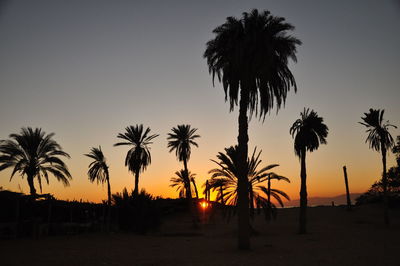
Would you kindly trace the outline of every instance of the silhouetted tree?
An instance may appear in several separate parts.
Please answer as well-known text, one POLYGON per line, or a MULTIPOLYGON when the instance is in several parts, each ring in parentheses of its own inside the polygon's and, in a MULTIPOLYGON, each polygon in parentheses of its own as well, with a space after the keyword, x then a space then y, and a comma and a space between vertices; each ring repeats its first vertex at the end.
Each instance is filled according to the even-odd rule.
POLYGON ((151 157, 149 145, 153 143, 150 141, 160 135, 156 134, 150 135, 150 128, 148 127, 144 130, 142 124, 138 125, 126 127, 126 133, 119 133, 117 137, 126 141, 122 142, 119 142, 113 145, 115 146, 128 145, 133 147, 128 151, 125 161, 125 166, 128 166, 129 171, 135 174, 135 185, 134 189, 133 194, 137 195, 139 190, 139 177, 140 173, 144 171, 151 163, 151 157))
POLYGON ((250 249, 249 212, 248 208, 249 202, 247 191, 248 182, 245 169, 248 152, 248 109, 251 117, 254 111, 260 118, 265 116, 275 105, 278 111, 285 102, 287 94, 291 87, 297 89, 295 79, 288 67, 289 58, 296 62, 296 46, 301 44, 300 40, 287 33, 295 28, 290 24, 285 22, 285 18, 272 16, 268 10, 260 13, 255 9, 249 13, 244 12, 241 19, 228 17, 225 23, 214 29, 215 38, 209 41, 204 54, 214 83, 215 75, 222 82, 225 93, 225 99, 230 101, 230 112, 239 103, 239 116, 238 120, 239 128, 238 141, 239 159, 239 183, 238 232, 238 245, 240 249, 250 249))
POLYGON ((71 158, 68 154, 62 150, 61 146, 53 139, 54 133, 47 134, 39 128, 33 129, 29 127, 21 129, 20 134, 9 134, 10 140, 4 140, 0 142, 0 171, 9 168, 13 168, 10 181, 17 172, 23 177, 26 175, 31 195, 36 195, 36 190, 34 184, 34 179, 37 178, 41 193, 42 191, 42 178, 46 179, 47 185, 49 182, 49 173, 53 175, 56 179, 64 184, 64 186, 68 186, 71 176, 66 165, 59 157, 63 156, 64 157, 71 158))
MULTIPOLYGON (((212 175, 209 184, 214 191, 220 187, 221 191, 217 196, 217 201, 225 202, 228 204, 236 206, 238 205, 238 188, 239 184, 238 179, 239 170, 238 150, 237 146, 232 146, 225 149, 225 153, 220 152, 217 156, 219 161, 211 160, 221 168, 216 168, 209 171, 212 175)), ((280 197, 281 196, 289 200, 287 194, 282 191, 276 189, 267 191, 266 187, 259 185, 270 178, 273 179, 289 181, 286 177, 280 176, 272 172, 268 172, 279 165, 274 164, 258 169, 259 166, 262 161, 259 159, 261 152, 257 153, 255 148, 252 156, 247 160, 248 180, 248 184, 247 191, 249 199, 248 209, 249 207, 253 215, 255 207, 263 208, 268 213, 272 205, 270 200, 268 204, 268 199, 262 196, 258 191, 271 195, 277 199, 279 203, 283 206, 283 203, 280 197)))
POLYGON ((188 173, 189 173, 187 163, 189 161, 191 153, 191 145, 198 147, 198 144, 194 141, 201 136, 196 134, 197 128, 193 128, 189 125, 179 125, 171 129, 173 133, 169 133, 167 138, 168 142, 168 148, 170 148, 169 152, 173 152, 175 150, 176 155, 179 161, 183 162, 184 166, 185 175, 183 177, 188 180, 185 183, 187 187, 185 191, 186 191, 186 198, 190 199, 192 198, 190 186, 190 181, 188 173))
POLYGON ((198 191, 195 179, 195 174, 191 174, 193 175, 191 177, 190 171, 188 175, 190 180, 193 185, 196 196, 196 200, 197 199, 199 198, 198 193, 198 191))
POLYGON ((264 192, 267 196, 266 200, 262 197, 257 198, 257 205, 258 209, 261 206, 265 211, 266 216, 267 220, 270 220, 272 215, 274 217, 276 213, 276 208, 275 204, 273 204, 271 200, 271 196, 279 203, 281 207, 284 207, 283 200, 282 202, 281 196, 287 199, 288 200, 290 200, 289 196, 284 192, 281 190, 273 188, 271 188, 271 181, 274 180, 278 180, 278 181, 282 180, 286 182, 290 183, 289 179, 283 176, 278 175, 274 173, 271 173, 267 175, 267 186, 258 186, 259 189, 264 192))
POLYGON ((397 136, 397 140, 395 146, 393 148, 393 153, 395 153, 396 157, 396 159, 398 167, 400 167, 400 136, 397 136))
POLYGON ((107 204, 108 208, 107 221, 107 229, 110 230, 111 214, 111 190, 109 176, 108 166, 106 162, 106 159, 102 151, 100 145, 99 148, 92 147, 90 153, 84 155, 94 160, 89 164, 89 168, 88 173, 89 181, 92 182, 97 181, 97 184, 101 183, 102 184, 107 183, 107 198, 108 196, 107 204))
POLYGON ((222 205, 225 205, 224 196, 224 191, 226 187, 227 183, 227 180, 223 178, 211 178, 205 182, 207 182, 205 185, 206 187, 208 183, 208 186, 209 190, 216 191, 217 191, 216 199, 215 200, 217 203, 219 200, 222 205))
MULTIPOLYGON (((177 189, 175 190, 179 192, 179 197, 181 198, 185 197, 186 194, 187 196, 186 190, 188 187, 191 188, 190 184, 188 185, 185 183, 189 181, 188 180, 185 176, 185 172, 186 173, 184 169, 179 170, 181 171, 176 171, 175 174, 176 175, 175 177, 171 177, 170 182, 173 183, 169 186, 172 187, 176 187, 177 189)), ((192 174, 189 170, 189 180, 194 180, 195 176, 195 174, 192 174)))
POLYGON ((386 160, 387 150, 393 147, 394 142, 393 138, 389 132, 389 127, 393 127, 396 128, 396 126, 390 124, 389 121, 385 122, 383 121, 384 110, 376 109, 376 110, 371 108, 368 113, 364 113, 364 117, 360 118, 364 121, 359 123, 367 127, 368 136, 365 143, 369 143, 369 147, 379 152, 380 150, 382 157, 383 172, 382 177, 383 192, 384 206, 384 221, 387 226, 389 223, 388 209, 387 186, 386 160))
POLYGON ((299 234, 303 234, 306 233, 306 214, 307 204, 306 163, 306 151, 312 152, 318 149, 320 144, 327 144, 326 140, 328 133, 328 127, 323 122, 323 118, 318 116, 315 111, 304 108, 304 111, 300 113, 301 118, 296 120, 290 129, 290 133, 294 139, 294 147, 295 153, 299 158, 301 162, 301 171, 300 175, 301 179, 300 198, 299 234))

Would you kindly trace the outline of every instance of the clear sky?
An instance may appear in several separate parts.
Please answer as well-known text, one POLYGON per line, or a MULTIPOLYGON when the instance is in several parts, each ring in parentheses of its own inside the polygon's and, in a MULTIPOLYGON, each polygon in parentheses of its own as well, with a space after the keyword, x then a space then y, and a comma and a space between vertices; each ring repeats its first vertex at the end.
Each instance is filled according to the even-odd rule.
MULTIPOLYGON (((237 109, 230 113, 220 83, 213 87, 206 63, 202 56, 207 41, 213 38, 212 30, 224 22, 227 16, 240 17, 242 12, 255 8, 270 10, 273 15, 282 16, 296 27, 293 34, 304 42, 298 50, 298 64, 290 64, 298 85, 298 93, 289 93, 285 108, 276 115, 274 111, 262 122, 253 117, 249 127, 249 151, 256 146, 262 150, 263 164, 279 163, 276 172, 292 179, 290 184, 273 183, 273 186, 284 190, 294 199, 298 198, 300 164, 293 151, 293 142, 288 130, 304 107, 314 108, 330 128, 327 144, 307 157, 309 196, 333 196, 345 193, 342 166, 347 165, 351 192, 364 192, 381 174, 380 154, 371 150, 364 142, 366 137, 365 128, 357 123, 369 108, 385 108, 385 118, 400 127, 400 51, 400 1, 185 1, 0 1, 0 139, 4 139, 24 126, 41 127, 44 131, 57 133, 54 138, 72 158, 66 161, 74 178, 70 187, 65 188, 53 178, 43 188, 43 193, 52 193, 58 198, 97 201, 106 198, 106 188, 89 183, 86 172, 90 160, 83 155, 93 146, 101 145, 110 166, 112 192, 133 188, 133 176, 123 164, 128 147, 113 147, 118 133, 123 132, 126 126, 142 123, 160 136, 151 145, 152 164, 141 176, 139 185, 152 194, 176 198, 177 192, 169 186, 169 180, 182 166, 167 149, 167 134, 173 126, 184 123, 197 128, 200 135, 199 148, 193 148, 189 169, 196 174, 199 187, 209 176, 207 171, 216 166, 211 161, 219 151, 237 142, 237 109)), ((0 186, 6 189, 28 193, 27 181, 17 176, 9 183, 10 171, 1 171, 0 186)), ((394 156, 390 153, 388 165, 394 165, 394 156)), ((391 130, 393 136, 400 135, 400 129, 391 130)))

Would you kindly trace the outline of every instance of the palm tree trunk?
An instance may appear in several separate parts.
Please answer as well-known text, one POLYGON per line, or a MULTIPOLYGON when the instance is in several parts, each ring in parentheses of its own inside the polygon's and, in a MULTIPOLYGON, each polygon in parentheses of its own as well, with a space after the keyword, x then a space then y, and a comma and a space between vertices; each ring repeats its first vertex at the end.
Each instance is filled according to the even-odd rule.
POLYGON ((190 186, 189 173, 187 165, 187 161, 185 158, 183 161, 184 165, 185 175, 186 193, 186 197, 187 199, 191 199, 192 197, 191 190, 190 186))
POLYGON ((239 158, 239 162, 238 193, 238 245, 239 249, 246 250, 250 249, 250 230, 249 211, 248 184, 247 167, 248 145, 248 123, 247 110, 249 98, 249 94, 247 90, 242 87, 240 91, 239 116, 238 121, 239 126, 238 143, 239 158))
POLYGON ((110 231, 111 223, 111 189, 110 185, 109 174, 108 170, 106 170, 107 189, 108 197, 108 207, 107 224, 107 231, 110 231))
POLYGON ((138 195, 139 194, 138 190, 139 192, 139 187, 138 189, 139 183, 139 170, 136 170, 135 173, 135 184, 133 193, 134 195, 138 195))
POLYGON ((36 195, 36 190, 34 186, 34 175, 28 174, 27 179, 30 190, 30 194, 33 196, 36 195))
POLYGON ((384 221, 386 226, 388 226, 390 222, 389 218, 388 209, 388 203, 387 186, 387 182, 386 163, 386 148, 384 147, 384 143, 381 143, 382 151, 382 155, 383 173, 382 177, 383 191, 384 209, 384 221))
POLYGON ((303 148, 301 152, 301 179, 300 200, 300 206, 299 227, 299 232, 300 234, 304 234, 307 232, 306 227, 306 220, 307 200, 307 196, 306 175, 306 150, 303 148))
POLYGON ((224 206, 225 205, 224 200, 223 187, 221 184, 220 188, 221 202, 222 205, 224 206))
POLYGON ((255 213, 254 208, 255 210, 254 203, 254 196, 252 187, 249 183, 249 199, 250 215, 252 219, 254 216, 254 211, 255 213))
POLYGON ((196 196, 197 200, 199 197, 198 196, 198 192, 196 184, 194 179, 191 180, 194 186, 196 196))
POLYGON ((272 212, 271 199, 270 201, 271 191, 271 186, 270 175, 268 175, 267 192, 268 192, 267 197, 267 221, 269 222, 271 220, 272 212))

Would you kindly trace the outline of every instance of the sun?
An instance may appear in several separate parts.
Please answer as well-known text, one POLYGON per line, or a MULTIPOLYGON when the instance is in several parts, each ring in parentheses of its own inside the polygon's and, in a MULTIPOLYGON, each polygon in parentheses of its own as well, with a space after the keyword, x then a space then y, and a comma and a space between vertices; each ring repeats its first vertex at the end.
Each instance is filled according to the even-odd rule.
POLYGON ((208 206, 207 202, 203 201, 200 203, 200 204, 203 209, 206 209, 208 206))

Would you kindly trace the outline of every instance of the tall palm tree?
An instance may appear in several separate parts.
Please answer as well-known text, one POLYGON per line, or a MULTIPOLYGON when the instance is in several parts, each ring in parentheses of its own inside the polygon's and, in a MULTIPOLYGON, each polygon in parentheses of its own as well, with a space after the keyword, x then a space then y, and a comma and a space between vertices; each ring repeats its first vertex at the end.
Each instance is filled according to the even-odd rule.
POLYGON ((107 221, 107 229, 110 230, 111 214, 111 190, 109 176, 108 166, 106 162, 106 159, 101 149, 100 145, 99 148, 92 147, 90 153, 84 155, 94 160, 89 164, 89 168, 88 173, 89 181, 92 182, 97 181, 97 184, 101 183, 102 184, 107 183, 107 194, 108 198, 107 203, 108 208, 107 221))
POLYGON ((300 175, 301 179, 300 198, 299 232, 301 234, 306 233, 306 221, 307 199, 307 186, 306 181, 307 177, 306 170, 306 151, 312 152, 318 149, 320 144, 327 144, 326 140, 328 133, 328 127, 323 122, 323 118, 318 116, 315 111, 304 108, 304 111, 300 113, 301 118, 296 120, 290 128, 290 133, 294 139, 294 149, 295 153, 299 158, 301 162, 301 170, 300 175))
POLYGON ((245 167, 248 154, 248 110, 251 116, 255 112, 260 118, 265 116, 275 105, 278 111, 285 102, 287 94, 291 87, 297 90, 295 79, 288 67, 289 58, 296 62, 296 47, 301 44, 300 40, 287 33, 295 28, 290 24, 285 22, 285 18, 272 16, 268 10, 260 13, 255 9, 249 13, 244 12, 241 19, 228 17, 225 23, 214 29, 215 38, 207 43, 204 56, 207 60, 209 71, 212 75, 213 85, 215 76, 222 82, 225 93, 225 100, 229 99, 231 112, 239 102, 239 115, 238 122, 239 126, 238 143, 240 167, 239 173, 238 242, 239 249, 250 249, 249 216, 247 186, 248 181, 245 167))
POLYGON ((186 198, 191 199, 192 197, 190 186, 189 171, 188 172, 187 162, 189 161, 191 153, 191 145, 198 147, 198 144, 194 141, 201 136, 196 134, 197 128, 191 128, 191 126, 182 124, 172 128, 172 133, 168 133, 168 138, 167 136, 168 144, 168 148, 170 148, 169 152, 175 151, 177 157, 180 162, 183 162, 185 174, 184 178, 188 180, 185 183, 187 187, 185 190, 186 192, 186 198))
MULTIPOLYGON (((225 192, 221 191, 216 200, 220 200, 230 205, 238 206, 239 173, 238 169, 240 168, 238 157, 239 152, 237 146, 232 146, 225 149, 225 153, 220 152, 217 156, 219 161, 211 160, 220 167, 208 171, 212 175, 209 183, 212 189, 215 190, 222 187, 225 192)), ((248 171, 247 175, 249 180, 247 188, 247 192, 249 200, 248 207, 251 211, 252 216, 254 213, 255 206, 263 208, 266 212, 268 208, 270 208, 271 204, 267 204, 267 199, 258 192, 263 192, 267 194, 265 187, 261 186, 262 183, 272 177, 274 179, 289 181, 286 177, 279 176, 273 172, 268 171, 278 166, 277 164, 268 165, 260 169, 258 169, 262 161, 260 159, 261 151, 257 153, 255 148, 252 155, 246 162, 248 171)), ((280 197, 281 196, 289 200, 287 194, 279 190, 274 190, 269 194, 275 196, 280 204, 284 205, 280 197)))
POLYGON ((365 143, 369 143, 369 147, 379 152, 380 150, 382 157, 383 172, 382 177, 383 190, 384 206, 384 220, 386 225, 390 224, 389 223, 388 209, 387 202, 388 204, 387 192, 387 181, 386 160, 387 150, 393 147, 394 141, 388 129, 391 127, 398 128, 395 126, 390 124, 389 121, 384 122, 383 118, 384 110, 376 109, 376 110, 371 108, 368 113, 364 113, 364 117, 360 117, 364 121, 359 123, 366 126, 368 135, 365 143))
POLYGON ((12 139, 0 141, 0 171, 9 168, 14 167, 10 178, 10 181, 17 172, 23 177, 26 175, 31 195, 36 195, 36 191, 34 183, 34 179, 37 178, 41 193, 42 191, 42 178, 46 179, 47 185, 49 182, 49 173, 53 175, 58 181, 62 182, 65 186, 69 186, 69 180, 72 178, 65 163, 59 158, 60 156, 70 158, 68 154, 62 150, 61 146, 53 139, 54 133, 47 134, 39 128, 33 129, 29 127, 21 129, 20 134, 11 134, 8 136, 12 139))
POLYGON ((179 170, 181 171, 176 171, 175 174, 177 176, 171 177, 170 182, 173 183, 169 186, 171 187, 175 187, 178 189, 176 189, 179 193, 179 197, 181 198, 185 197, 186 193, 186 190, 189 186, 191 189, 190 184, 190 182, 193 182, 196 174, 193 173, 193 175, 189 170, 189 185, 187 185, 188 180, 185 175, 185 173, 186 173, 184 169, 179 170))
POLYGON ((125 162, 125 166, 128 166, 129 171, 134 172, 135 180, 135 184, 133 194, 138 196, 139 188, 139 177, 140 173, 144 171, 151 163, 151 157, 149 145, 153 143, 151 141, 159 135, 157 134, 150 135, 150 128, 148 127, 144 130, 143 126, 141 123, 140 125, 130 126, 126 127, 126 133, 119 133, 117 137, 125 141, 119 142, 113 145, 116 146, 127 145, 132 147, 128 152, 126 156, 125 162))

